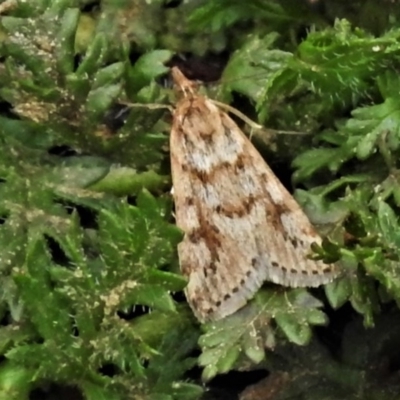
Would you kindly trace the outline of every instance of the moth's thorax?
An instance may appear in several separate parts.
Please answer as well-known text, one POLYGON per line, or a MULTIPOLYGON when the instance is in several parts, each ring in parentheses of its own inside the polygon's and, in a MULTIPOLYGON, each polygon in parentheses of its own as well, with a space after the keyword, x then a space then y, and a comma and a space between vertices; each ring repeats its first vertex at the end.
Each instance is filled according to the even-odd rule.
POLYGON ((221 118, 221 111, 209 100, 201 96, 188 96, 179 102, 176 107, 174 115, 174 120, 180 125, 182 132, 188 135, 192 133, 199 132, 204 137, 221 133, 221 128, 223 132, 223 129, 221 118))
POLYGON ((197 96, 193 98, 185 98, 177 105, 174 117, 174 122, 170 140, 171 146, 175 148, 179 147, 183 150, 179 152, 175 152, 170 156, 175 158, 178 165, 185 166, 193 171, 210 174, 214 169, 219 169, 223 166, 234 166, 242 155, 245 144, 245 138, 232 135, 232 128, 236 125, 230 118, 209 100, 201 96, 197 96), (210 153, 214 156, 210 157, 210 153))

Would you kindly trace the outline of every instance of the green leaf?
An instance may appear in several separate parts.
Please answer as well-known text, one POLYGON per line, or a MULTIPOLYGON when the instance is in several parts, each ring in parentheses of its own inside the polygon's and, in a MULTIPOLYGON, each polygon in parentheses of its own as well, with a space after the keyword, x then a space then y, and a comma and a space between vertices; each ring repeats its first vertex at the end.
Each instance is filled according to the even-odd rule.
MULTIPOLYGON (((298 168, 294 176, 297 182, 308 178, 318 171, 326 167, 331 171, 337 171, 342 163, 345 161, 344 154, 339 153, 338 149, 324 148, 317 149, 312 149, 305 152, 299 155, 293 162, 294 167, 298 168)), ((350 153, 346 158, 352 157, 350 153)))
POLYGON ((94 76, 93 90, 100 88, 104 86, 108 86, 113 84, 121 80, 125 71, 125 65, 121 62, 117 62, 119 63, 114 63, 108 66, 98 70, 94 76))
POLYGON ((378 141, 382 135, 386 134, 390 137, 386 140, 390 140, 395 150, 398 146, 400 127, 400 113, 398 109, 400 103, 393 98, 389 98, 381 105, 372 106, 354 110, 352 113, 353 119, 348 122, 347 128, 350 133, 364 134, 357 147, 357 155, 359 159, 364 159, 370 156, 376 148, 378 144, 378 141))
POLYGON ((226 353, 220 357, 217 363, 217 366, 219 373, 226 373, 230 371, 237 360, 240 354, 241 350, 239 345, 235 345, 237 346, 230 347, 226 353))
POLYGON ((111 391, 106 389, 103 385, 84 380, 81 385, 81 389, 83 393, 87 400, 122 400, 121 396, 111 391))
POLYGON ((103 158, 91 156, 73 156, 62 160, 58 165, 56 165, 48 176, 49 181, 52 181, 57 184, 70 187, 80 188, 93 187, 100 180, 106 176, 110 172, 111 166, 107 160, 103 158))
POLYGON ((289 340, 297 344, 303 345, 309 342, 311 335, 310 325, 324 325, 327 321, 325 314, 318 310, 322 303, 302 289, 298 289, 285 292, 280 292, 271 289, 260 291, 250 303, 236 313, 221 320, 204 325, 205 332, 200 338, 199 343, 202 349, 202 353, 199 358, 199 364, 205 367, 202 376, 203 380, 209 380, 219 373, 225 373, 238 366, 236 364, 239 360, 239 356, 242 352, 254 362, 260 362, 265 358, 263 344, 274 341, 274 332, 270 323, 272 318, 274 318, 289 340))
POLYGON ((120 307, 124 307, 126 305, 136 304, 139 305, 145 305, 155 309, 158 309, 166 312, 170 311, 174 312, 176 310, 174 302, 169 294, 166 292, 165 287, 161 286, 157 287, 156 285, 137 285, 134 281, 130 286, 128 282, 129 291, 125 296, 121 298, 120 307))
POLYGON ((340 308, 349 298, 351 294, 351 285, 350 281, 346 278, 340 278, 325 286, 325 292, 331 306, 335 308, 340 308))
POLYGON ((215 32, 229 27, 239 21, 245 21, 251 18, 262 18, 272 24, 286 22, 291 19, 291 15, 286 14, 281 4, 275 3, 260 3, 256 1, 245 4, 239 1, 221 0, 223 1, 208 3, 192 12, 189 21, 192 28, 200 32, 210 29, 215 32))
POLYGON ((305 345, 310 341, 312 333, 309 327, 305 324, 300 321, 295 317, 287 314, 284 314, 276 317, 276 321, 278 325, 282 330, 290 341, 298 345, 305 345))
POLYGON ((277 38, 277 34, 270 34, 261 39, 258 36, 250 37, 242 47, 233 54, 224 70, 222 78, 224 91, 235 92, 245 95, 255 102, 264 97, 263 83, 268 81, 278 71, 282 70, 292 55, 289 53, 278 50, 271 49, 277 38))
POLYGON ((190 17, 190 22, 193 27, 198 30, 210 28, 214 31, 217 31, 230 26, 246 15, 248 16, 248 9, 239 4, 229 4, 226 2, 220 2, 219 4, 213 3, 209 3, 193 12, 190 17))
POLYGON ((244 352, 249 359, 255 364, 259 364, 264 360, 265 356, 265 350, 262 342, 259 337, 257 337, 250 332, 249 332, 244 336, 243 347, 244 352))
POLYGON ((74 65, 75 47, 75 35, 78 25, 80 14, 80 10, 76 8, 71 8, 66 10, 62 17, 60 26, 60 30, 58 34, 58 42, 61 44, 57 50, 57 56, 59 67, 59 71, 63 74, 68 74, 73 72, 74 65))
POLYGON ((383 72, 391 62, 393 55, 398 54, 399 48, 396 37, 396 33, 390 33, 380 38, 374 38, 361 30, 353 30, 346 20, 336 22, 335 27, 331 30, 311 33, 306 40, 298 47, 299 58, 303 61, 300 74, 304 80, 314 79, 313 90, 325 95, 341 97, 341 102, 367 90, 366 81, 372 73, 379 74, 379 71, 383 72))
POLYGON ((152 192, 166 188, 170 182, 170 176, 162 176, 153 171, 148 171, 140 173, 131 168, 123 167, 114 167, 108 171, 108 174, 89 186, 91 190, 106 193, 111 193, 117 196, 132 195, 138 195, 144 188, 152 192))
POLYGON ((374 327, 374 313, 378 312, 380 308, 374 283, 372 279, 365 277, 359 274, 355 280, 354 277, 351 281, 352 285, 352 295, 350 299, 353 308, 358 312, 364 316, 364 323, 366 327, 374 327))
POLYGON ((149 85, 151 81, 168 72, 168 68, 164 64, 172 57, 172 53, 167 50, 156 50, 149 52, 139 58, 134 65, 129 71, 128 76, 128 93, 130 93, 132 98, 135 98, 136 93, 145 86, 149 85))
POLYGON ((120 84, 112 84, 93 89, 89 92, 86 105, 87 112, 89 113, 91 119, 96 119, 105 113, 116 100, 121 93, 122 87, 120 84))
POLYGON ((135 330, 148 332, 154 337, 153 341, 158 342, 157 348, 158 352, 151 356, 147 370, 147 379, 150 380, 149 385, 150 399, 154 396, 165 396, 169 395, 171 399, 196 399, 202 394, 203 390, 201 387, 193 384, 177 381, 182 375, 186 371, 194 367, 197 359, 187 357, 195 348, 199 333, 193 324, 192 318, 185 318, 190 316, 186 313, 180 316, 172 314, 158 313, 156 311, 150 315, 144 316, 134 323, 135 330), (157 335, 158 339, 154 339, 157 335))
POLYGON ((91 76, 102 66, 106 58, 107 54, 108 41, 104 33, 98 32, 95 36, 91 42, 87 50, 84 58, 78 67, 76 71, 77 76, 83 77, 87 75, 91 76))
POLYGON ((11 400, 29 400, 29 394, 32 388, 31 380, 34 372, 30 370, 18 365, 11 362, 4 362, 4 360, 0 366, 0 398, 11 400))
POLYGON ((383 239, 388 247, 395 249, 397 251, 400 247, 400 227, 398 222, 398 218, 391 207, 386 203, 381 200, 378 204, 377 216, 380 229, 383 236, 383 239))
POLYGON ((43 238, 36 234, 37 237, 31 238, 27 246, 26 253, 26 267, 29 274, 24 274, 16 275, 14 278, 21 292, 27 308, 31 310, 33 320, 37 329, 43 337, 50 337, 57 338, 58 334, 66 339, 67 333, 72 329, 70 320, 67 314, 60 316, 58 310, 64 308, 61 299, 58 299, 50 289, 50 282, 47 271, 51 262, 43 238), (48 309, 46 304, 52 303, 55 307, 48 309), (57 321, 57 326, 54 325, 54 321, 57 321), (61 333, 64 329, 65 334, 61 333))

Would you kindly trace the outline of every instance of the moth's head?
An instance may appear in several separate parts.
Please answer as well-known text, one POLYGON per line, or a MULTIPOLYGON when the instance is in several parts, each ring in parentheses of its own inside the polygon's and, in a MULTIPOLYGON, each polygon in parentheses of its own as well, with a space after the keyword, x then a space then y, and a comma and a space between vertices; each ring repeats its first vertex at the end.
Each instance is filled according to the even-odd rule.
POLYGON ((192 95, 196 92, 196 84, 192 81, 188 80, 180 70, 178 67, 173 67, 171 70, 172 80, 173 78, 175 89, 178 93, 179 92, 185 96, 192 95))

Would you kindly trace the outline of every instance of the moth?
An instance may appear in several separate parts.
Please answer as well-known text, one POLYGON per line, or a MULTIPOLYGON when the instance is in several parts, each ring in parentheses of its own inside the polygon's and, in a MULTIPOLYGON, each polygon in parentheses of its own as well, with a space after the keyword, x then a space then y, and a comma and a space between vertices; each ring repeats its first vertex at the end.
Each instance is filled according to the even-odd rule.
POLYGON ((195 84, 187 79, 175 66, 171 71, 175 85, 180 88, 181 96, 174 110, 170 141, 171 164, 176 223, 184 232, 183 241, 177 246, 181 272, 189 278, 185 292, 189 305, 200 322, 220 319, 233 313, 245 305, 254 295, 265 281, 292 287, 313 287, 330 282, 337 276, 339 271, 336 265, 310 259, 310 244, 321 243, 321 239, 301 208, 275 175, 253 145, 232 119, 211 100, 196 93, 195 84))

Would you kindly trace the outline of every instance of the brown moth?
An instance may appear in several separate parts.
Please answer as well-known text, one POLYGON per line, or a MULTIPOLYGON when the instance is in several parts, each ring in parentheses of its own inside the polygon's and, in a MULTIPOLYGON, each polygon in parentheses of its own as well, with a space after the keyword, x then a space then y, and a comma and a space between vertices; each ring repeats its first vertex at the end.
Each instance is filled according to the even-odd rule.
POLYGON ((199 321, 218 320, 233 313, 245 305, 266 280, 282 285, 294 287, 314 287, 329 282, 338 275, 338 267, 310 259, 310 246, 313 242, 320 244, 321 239, 298 204, 277 178, 253 145, 230 117, 209 99, 197 94, 193 82, 187 80, 177 67, 173 67, 172 74, 175 83, 183 94, 174 111, 170 141, 171 163, 175 205, 176 223, 185 233, 183 241, 177 246, 181 270, 189 279, 185 292, 189 303, 199 321))

